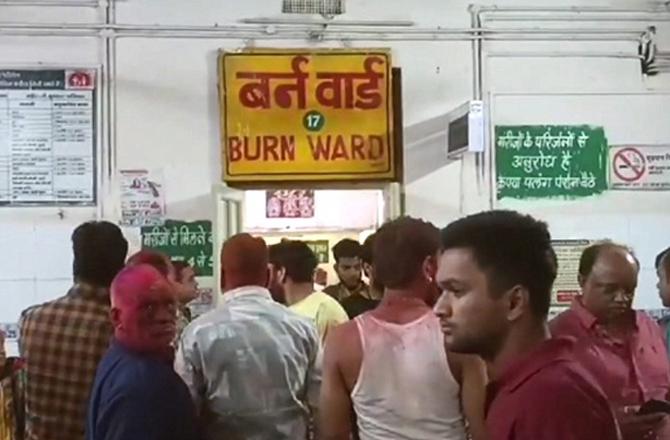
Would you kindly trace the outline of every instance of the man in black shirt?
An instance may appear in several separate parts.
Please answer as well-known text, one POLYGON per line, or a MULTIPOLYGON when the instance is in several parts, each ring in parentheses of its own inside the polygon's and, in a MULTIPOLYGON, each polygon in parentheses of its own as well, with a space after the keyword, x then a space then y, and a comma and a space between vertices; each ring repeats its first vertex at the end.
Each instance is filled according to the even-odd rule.
POLYGON ((360 254, 360 258, 362 262, 362 268, 370 284, 367 293, 368 296, 364 296, 361 292, 356 292, 341 301, 343 307, 347 313, 350 319, 375 308, 379 303, 383 295, 384 286, 375 280, 373 269, 372 250, 376 234, 372 234, 366 239, 361 248, 360 254))

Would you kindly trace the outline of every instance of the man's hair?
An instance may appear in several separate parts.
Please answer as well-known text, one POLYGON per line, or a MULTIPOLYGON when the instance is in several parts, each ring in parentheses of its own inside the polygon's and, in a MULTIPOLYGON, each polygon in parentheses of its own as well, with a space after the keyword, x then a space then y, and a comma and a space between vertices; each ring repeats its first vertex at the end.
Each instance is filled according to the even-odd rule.
POLYGON ((632 249, 625 245, 619 244, 608 240, 604 240, 591 245, 584 250, 580 258, 578 273, 583 277, 588 277, 591 273, 601 253, 606 250, 617 249, 629 253, 634 259, 639 270, 640 264, 632 249))
POLYGON ((376 233, 373 233, 367 237, 361 247, 360 257, 363 262, 372 265, 374 260, 373 259, 373 249, 376 233))
POLYGON ((529 300, 532 313, 539 318, 545 318, 549 311, 552 286, 557 274, 556 256, 551 244, 551 237, 546 223, 514 211, 495 210, 476 214, 460 219, 448 225, 442 232, 442 250, 461 248, 470 250, 476 263, 486 275, 491 290, 496 296, 517 285, 524 286, 529 292, 529 300))
POLYGON ((389 289, 400 289, 408 287, 420 274, 423 264, 427 257, 436 255, 440 247, 440 236, 439 229, 432 224, 423 220, 410 217, 402 217, 385 224, 377 231, 373 246, 374 275, 379 284, 389 289))
MULTIPOLYGON (((169 257, 161 252, 149 249, 145 249, 134 254, 129 258, 126 264, 127 267, 142 265, 149 265, 153 267, 166 278, 170 275, 171 266, 171 262, 169 257)), ((176 276, 176 269, 175 274, 176 276)))
POLYGON ((268 247, 269 255, 269 262, 277 268, 282 267, 281 257, 283 249, 283 244, 288 240, 283 240, 279 243, 273 244, 268 247))
POLYGON ((263 238, 255 237, 245 233, 231 236, 223 245, 221 252, 221 269, 223 273, 223 278, 226 288, 231 289, 247 286, 265 286, 267 282, 269 257, 268 256, 268 249, 263 238))
POLYGON ((74 257, 73 262, 73 275, 77 280, 101 287, 109 287, 113 279, 124 266, 128 250, 128 244, 118 226, 106 221, 90 221, 82 224, 75 229, 71 237, 74 257))
POLYGON ((317 259, 313 252, 305 242, 301 241, 285 241, 277 245, 280 247, 279 252, 279 266, 285 269, 287 275, 293 282, 300 283, 307 283, 313 281, 314 272, 318 264, 317 259))
POLYGON ((332 250, 334 257, 336 262, 343 258, 353 258, 360 257, 361 253, 361 245, 357 241, 350 239, 346 238, 336 243, 332 250))
POLYGON ((182 277, 182 271, 187 268, 189 268, 192 266, 187 262, 182 260, 178 261, 173 260, 172 263, 173 269, 174 267, 175 280, 180 283, 184 281, 182 277))
MULTIPOLYGON (((663 263, 669 261, 667 257, 670 255, 670 247, 668 247, 657 255, 655 259, 655 267, 656 269, 660 268, 663 263)), ((666 266, 666 270, 668 270, 668 265, 664 265, 666 266)))

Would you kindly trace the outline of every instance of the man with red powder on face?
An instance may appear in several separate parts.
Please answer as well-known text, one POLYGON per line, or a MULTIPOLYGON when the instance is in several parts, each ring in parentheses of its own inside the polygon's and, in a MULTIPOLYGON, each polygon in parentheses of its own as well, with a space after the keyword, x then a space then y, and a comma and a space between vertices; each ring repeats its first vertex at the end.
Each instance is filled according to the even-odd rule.
POLYGON ((124 268, 114 280, 111 287, 111 316, 114 329, 114 341, 99 365, 90 400, 87 427, 87 440, 190 440, 198 438, 195 417, 195 409, 186 386, 172 368, 174 354, 171 344, 176 334, 176 319, 177 297, 173 285, 154 267, 144 264, 124 268))

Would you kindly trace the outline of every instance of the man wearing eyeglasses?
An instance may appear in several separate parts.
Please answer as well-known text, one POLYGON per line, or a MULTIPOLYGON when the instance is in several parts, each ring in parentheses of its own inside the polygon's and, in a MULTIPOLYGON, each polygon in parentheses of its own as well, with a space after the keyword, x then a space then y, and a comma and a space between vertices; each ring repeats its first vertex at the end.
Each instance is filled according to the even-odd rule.
POLYGON ((663 407, 670 390, 670 363, 666 354, 663 335, 658 325, 643 312, 632 309, 640 268, 639 262, 630 249, 624 246, 610 242, 602 242, 587 248, 581 256, 578 279, 583 293, 575 299, 570 309, 557 317, 550 325, 552 336, 572 336, 577 338, 580 345, 579 360, 598 381, 615 411, 625 440, 654 440, 670 439, 670 425, 669 418, 663 407), (659 401, 652 410, 640 412, 640 408, 646 403, 654 400, 659 401))

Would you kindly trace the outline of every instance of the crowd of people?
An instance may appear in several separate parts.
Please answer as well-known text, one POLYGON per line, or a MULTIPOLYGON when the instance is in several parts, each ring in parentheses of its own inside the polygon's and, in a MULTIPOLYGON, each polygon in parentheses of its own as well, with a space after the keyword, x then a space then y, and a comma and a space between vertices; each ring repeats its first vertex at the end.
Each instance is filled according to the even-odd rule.
MULTIPOLYGON (((552 287, 559 268, 547 224, 514 211, 488 211, 459 219, 442 229, 420 219, 404 217, 386 223, 363 243, 343 239, 333 248, 338 283, 321 289, 314 279, 319 275, 317 259, 306 243, 289 239, 268 247, 263 239, 242 233, 227 239, 221 250, 221 304, 192 321, 186 304, 196 296, 197 286, 192 268, 149 250, 127 257, 128 245, 119 228, 109 222, 87 222, 72 233, 74 285, 64 297, 26 310, 20 320, 20 352, 26 366, 26 440, 438 440, 670 440, 670 357, 668 353, 670 318, 657 322, 632 307, 641 264, 630 248, 606 240, 584 250, 576 277, 582 289, 570 308, 548 323, 552 287)), ((670 306, 670 248, 657 257, 658 291, 665 306, 670 306)))

